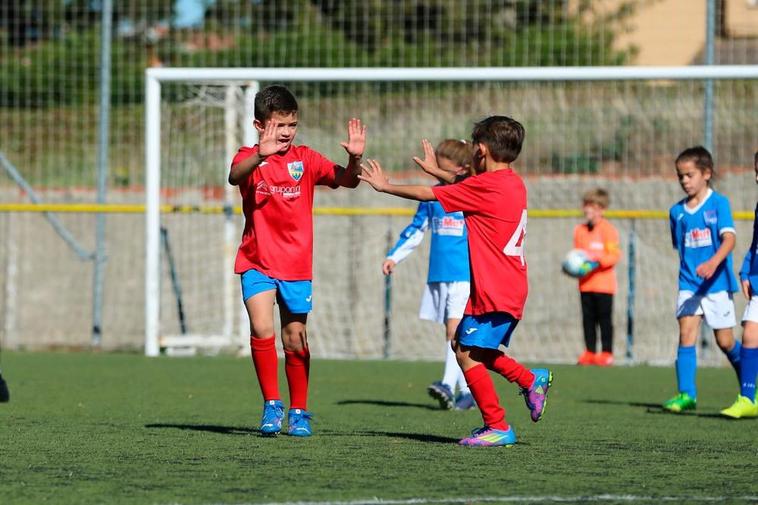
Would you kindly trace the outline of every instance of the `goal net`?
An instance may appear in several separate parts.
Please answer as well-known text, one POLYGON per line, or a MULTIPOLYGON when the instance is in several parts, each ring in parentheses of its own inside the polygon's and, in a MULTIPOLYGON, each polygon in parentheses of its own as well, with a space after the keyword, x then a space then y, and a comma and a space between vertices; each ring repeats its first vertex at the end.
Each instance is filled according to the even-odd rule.
MULTIPOLYGON (((610 216, 621 235, 623 256, 616 268, 619 286, 614 305, 616 359, 626 354, 641 362, 670 362, 674 357, 678 330, 674 316, 678 259, 670 244, 666 210, 681 197, 672 161, 683 148, 702 143, 706 131, 711 131, 717 169, 716 189, 728 195, 735 212, 754 208, 752 157, 758 132, 755 113, 757 67, 617 68, 586 68, 496 69, 156 69, 147 70, 146 127, 146 354, 155 356, 161 349, 214 350, 244 348, 250 335, 241 301, 239 279, 231 272, 243 225, 238 191, 226 183, 230 161, 239 146, 257 142, 252 125, 252 98, 258 89, 272 83, 286 84, 300 101, 298 144, 306 144, 343 165, 347 158, 339 143, 346 138, 346 121, 357 116, 369 127, 366 157, 379 159, 395 180, 433 184, 411 161, 421 152, 420 139, 469 138, 472 123, 490 114, 505 114, 520 120, 526 128, 526 143, 514 167, 525 179, 529 194, 529 219, 526 246, 530 291, 525 313, 510 350, 519 359, 572 362, 583 348, 580 305, 576 281, 560 274, 561 258, 572 245, 573 227, 580 222, 580 194, 592 187, 605 187, 611 194, 610 216), (714 79, 712 117, 704 99, 706 78, 714 79)), ((413 214, 416 203, 378 194, 363 184, 357 190, 318 188, 315 195, 314 236, 314 309, 307 322, 313 356, 374 358, 435 359, 443 357, 444 328, 418 319, 418 310, 428 266, 428 239, 397 268, 389 283, 380 272, 381 261, 413 214)), ((737 212, 738 243, 734 263, 739 264, 750 241, 752 212, 737 212)), ((722 359, 712 343, 701 358, 716 364, 722 359)))

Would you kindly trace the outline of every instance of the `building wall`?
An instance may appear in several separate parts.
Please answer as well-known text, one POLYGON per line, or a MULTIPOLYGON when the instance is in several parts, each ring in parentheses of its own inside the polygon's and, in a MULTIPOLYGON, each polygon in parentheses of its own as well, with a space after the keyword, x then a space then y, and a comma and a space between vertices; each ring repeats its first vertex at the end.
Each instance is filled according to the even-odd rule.
POLYGON ((724 13, 724 29, 726 37, 758 37, 758 0, 725 0, 724 13))

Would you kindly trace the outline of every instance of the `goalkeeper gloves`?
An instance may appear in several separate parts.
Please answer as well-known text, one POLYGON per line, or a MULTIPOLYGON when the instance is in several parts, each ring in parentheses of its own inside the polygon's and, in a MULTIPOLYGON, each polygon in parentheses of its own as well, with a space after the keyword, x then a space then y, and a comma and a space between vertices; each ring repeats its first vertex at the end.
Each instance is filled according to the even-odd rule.
POLYGON ((580 278, 584 277, 599 267, 599 262, 595 261, 585 261, 581 266, 578 273, 580 278))

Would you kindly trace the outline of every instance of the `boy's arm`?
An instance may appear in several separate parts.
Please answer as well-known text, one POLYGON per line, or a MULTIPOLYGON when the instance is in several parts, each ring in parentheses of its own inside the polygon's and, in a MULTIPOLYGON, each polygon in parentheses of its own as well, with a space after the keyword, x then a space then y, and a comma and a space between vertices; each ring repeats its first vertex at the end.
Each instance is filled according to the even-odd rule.
POLYGON ((357 176, 359 179, 368 182, 376 191, 386 193, 408 199, 420 201, 430 201, 437 200, 431 187, 419 185, 394 185, 390 183, 388 178, 384 173, 381 166, 377 160, 367 160, 367 164, 361 164, 362 174, 357 176))
POLYGON ((721 245, 713 256, 708 260, 699 265, 696 269, 696 274, 706 280, 712 277, 715 271, 718 267, 732 251, 736 243, 736 236, 734 232, 728 231, 723 234, 721 245))
POLYGON ((240 161, 232 164, 228 179, 229 184, 234 185, 238 185, 243 181, 248 178, 254 169, 262 164, 267 157, 278 152, 286 146, 286 143, 276 141, 276 130, 273 122, 269 120, 265 123, 263 131, 259 138, 258 149, 255 153, 250 156, 246 157, 240 161))
POLYGON ((401 232, 399 239, 393 247, 387 254, 387 258, 397 264, 401 262, 413 252, 423 239, 424 233, 429 224, 429 204, 421 201, 411 223, 401 232))
POLYGON ((604 244, 603 252, 597 259, 600 268, 603 269, 612 268, 620 260, 621 254, 619 237, 618 232, 615 228, 609 227, 604 234, 603 240, 604 244))
POLYGON ((360 119, 352 118, 348 123, 348 142, 341 142, 341 146, 345 149, 348 154, 349 159, 346 167, 336 166, 336 173, 335 182, 340 186, 351 188, 356 188, 360 181, 358 176, 361 172, 361 160, 365 149, 366 139, 366 127, 361 123, 360 119))

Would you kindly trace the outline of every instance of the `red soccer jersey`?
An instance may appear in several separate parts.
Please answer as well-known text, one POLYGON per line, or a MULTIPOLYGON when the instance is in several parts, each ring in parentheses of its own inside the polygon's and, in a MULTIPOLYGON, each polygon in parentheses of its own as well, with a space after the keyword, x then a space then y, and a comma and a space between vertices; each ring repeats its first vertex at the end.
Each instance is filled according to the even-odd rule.
MULTIPOLYGON (((314 189, 316 185, 326 185, 337 188, 335 164, 317 152, 305 146, 292 145, 286 153, 272 155, 254 169, 247 179, 239 184, 245 218, 245 225, 240 246, 235 260, 235 274, 254 269, 279 280, 312 280, 313 223, 312 214, 314 189)), ((235 164, 257 152, 258 146, 251 147, 241 147, 231 163, 235 164)))
POLYGON ((469 315, 479 315, 491 312, 505 312, 521 320, 528 292, 527 267, 524 255, 524 245, 527 217, 527 197, 526 188, 521 178, 510 169, 486 172, 454 184, 433 187, 433 192, 446 212, 463 211, 468 230, 471 276, 471 293, 465 312, 469 315))

